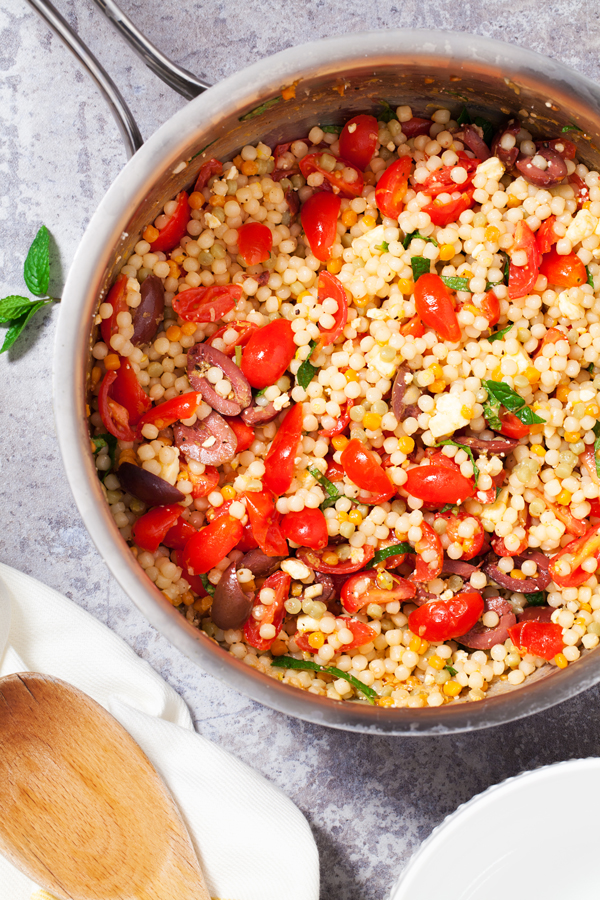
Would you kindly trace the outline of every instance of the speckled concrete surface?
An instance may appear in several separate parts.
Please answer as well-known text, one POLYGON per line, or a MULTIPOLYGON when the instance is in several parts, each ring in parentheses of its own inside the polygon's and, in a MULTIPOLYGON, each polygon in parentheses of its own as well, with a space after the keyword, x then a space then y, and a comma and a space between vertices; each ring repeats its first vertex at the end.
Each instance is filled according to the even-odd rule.
MULTIPOLYGON (((199 731, 252 765, 285 790, 309 818, 321 850, 323 900, 383 900, 412 852, 446 814, 487 786, 525 769, 571 757, 598 755, 600 745, 600 688, 553 710, 499 729, 468 735, 422 739, 380 738, 350 735, 296 721, 252 703, 200 671, 148 625, 111 576, 88 537, 72 499, 59 458, 51 411, 51 363, 57 308, 39 317, 15 351, 0 357, 0 559, 64 592, 117 632, 180 692, 193 711, 199 731)), ((28 245, 42 221, 50 228, 57 265, 53 289, 58 296, 76 246, 94 209, 125 160, 117 129, 99 94, 64 47, 24 0, 0 0, 0 296, 25 291, 20 270, 28 245)), ((303 41, 348 31, 394 27, 429 27, 468 31, 520 44, 556 58, 600 81, 600 9, 592 0, 515 0, 407 2, 397 5, 346 0, 343 6, 316 0, 266 6, 255 0, 237 4, 228 0, 123 0, 122 8, 170 56, 211 83, 268 54, 303 41)), ((153 77, 113 31, 90 0, 57 0, 57 7, 84 38, 120 86, 146 136, 185 102, 153 77)))

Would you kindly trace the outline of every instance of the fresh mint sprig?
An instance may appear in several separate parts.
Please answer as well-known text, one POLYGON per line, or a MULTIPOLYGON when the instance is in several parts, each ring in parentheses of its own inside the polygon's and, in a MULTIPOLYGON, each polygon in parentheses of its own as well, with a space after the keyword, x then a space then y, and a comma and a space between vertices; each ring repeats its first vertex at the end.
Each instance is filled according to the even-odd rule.
POLYGON ((50 274, 49 243, 49 233, 46 227, 42 225, 31 244, 25 261, 23 274, 26 285, 31 292, 42 299, 34 300, 18 295, 10 295, 0 301, 0 323, 8 325, 0 353, 7 351, 17 340, 30 320, 41 308, 56 301, 56 298, 47 297, 50 274))

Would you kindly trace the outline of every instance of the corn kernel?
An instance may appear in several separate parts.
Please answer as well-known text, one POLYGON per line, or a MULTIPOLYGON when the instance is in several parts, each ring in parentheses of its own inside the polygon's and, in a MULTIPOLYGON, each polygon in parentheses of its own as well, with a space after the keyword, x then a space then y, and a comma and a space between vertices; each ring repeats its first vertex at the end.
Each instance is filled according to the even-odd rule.
POLYGON ((358 220, 357 213, 353 209, 349 208, 342 213, 341 218, 341 222, 346 228, 350 228, 356 224, 358 220))
POLYGON ((356 525, 360 525, 363 521, 363 517, 359 510, 353 508, 348 514, 348 519, 352 524, 356 525))
POLYGON ((557 399, 563 403, 567 402, 570 391, 570 387, 567 385, 560 385, 556 391, 556 395, 557 399))
POLYGON ((434 655, 429 658, 428 662, 430 666, 437 670, 442 670, 445 665, 445 661, 437 655, 434 655))
POLYGON ((563 488, 556 498, 556 502, 561 505, 565 506, 569 504, 571 500, 572 494, 567 490, 563 488))
POLYGON ((195 209, 200 209, 204 205, 205 199, 202 193, 198 191, 195 191, 190 194, 189 199, 189 204, 190 208, 195 209))
POLYGON ((591 205, 591 201, 587 200, 589 201, 585 201, 582 205, 582 209, 590 209, 591 205))
POLYGON ((348 438, 343 435, 335 435, 332 439, 332 444, 336 451, 340 451, 344 450, 348 443, 348 438))
POLYGON ((243 157, 239 154, 233 158, 233 163, 239 171, 241 168, 241 166, 243 162, 243 157))
POLYGON ((356 371, 352 369, 348 369, 344 374, 347 382, 353 382, 358 381, 358 375, 356 371))
POLYGON ((554 657, 554 661, 559 668, 566 668, 568 665, 568 661, 563 653, 559 653, 554 657))
POLYGON ((121 364, 119 355, 115 353, 110 353, 105 357, 104 361, 105 369, 108 371, 115 371, 119 369, 121 364))
POLYGON ((420 688, 422 685, 421 681, 419 680, 417 676, 411 675, 406 679, 404 683, 407 687, 414 688, 420 688))
POLYGON ((408 436, 404 436, 398 439, 398 449, 401 453, 407 454, 411 453, 414 449, 415 445, 414 439, 408 436))
POLYGON ((455 256, 455 249, 453 244, 448 243, 440 246, 439 251, 439 258, 443 261, 447 261, 451 259, 455 256))
POLYGON ((258 165, 255 160, 244 160, 241 167, 242 174, 249 176, 256 175, 258 171, 258 165))
POLYGON ((362 308, 366 306, 371 302, 371 298, 369 294, 367 294, 361 298, 354 298, 353 300, 355 307, 362 308))
POLYGON ((102 376, 102 369, 98 366, 93 366, 91 374, 91 389, 95 388, 102 376))
POLYGON ((364 225, 368 228, 372 228, 376 225, 376 220, 373 216, 369 215, 364 215, 361 220, 364 225))
POLYGON ((525 580, 526 578, 525 574, 519 569, 513 569, 510 574, 510 577, 514 579, 521 580, 525 580))
POLYGON ((221 489, 221 493, 224 499, 227 500, 233 499, 236 495, 236 492, 232 484, 225 484, 221 489))
POLYGON ((422 639, 421 642, 420 647, 418 652, 422 655, 426 653, 429 648, 429 643, 424 639, 422 639))
POLYGON ((460 277, 465 277, 470 279, 474 277, 473 273, 470 269, 466 269, 462 272, 460 277))
POLYGON ((541 373, 533 366, 529 366, 524 370, 524 374, 530 384, 535 384, 540 378, 541 373))
POLYGON ((330 274, 337 275, 341 270, 344 261, 340 258, 336 258, 329 261, 326 266, 327 270, 330 274))
POLYGON ((575 619, 574 624, 578 626, 583 628, 587 628, 587 623, 585 618, 583 617, 579 617, 575 619))
POLYGON ((443 379, 443 371, 441 366, 437 363, 433 363, 429 368, 429 370, 433 375, 435 380, 439 380, 443 379))
POLYGON ((510 194, 507 201, 507 208, 511 209, 517 207, 521 205, 521 200, 514 195, 515 194, 510 194))
POLYGON ((432 384, 428 386, 429 392, 435 394, 444 392, 446 385, 445 381, 441 380, 435 380, 432 384))
POLYGON ((392 697, 387 697, 376 700, 376 704, 381 707, 388 708, 393 707, 395 702, 392 697))
POLYGON ((398 280, 398 287, 403 295, 407 295, 412 293, 414 288, 414 282, 410 279, 402 278, 398 280))
POLYGON ((302 302, 305 298, 313 296, 309 290, 304 290, 299 294, 297 298, 297 302, 302 302))
POLYGON ((166 330, 165 334, 168 340, 174 342, 179 341, 182 335, 182 332, 180 327, 176 325, 172 325, 166 330))
POLYGON ((308 642, 310 646, 314 649, 319 649, 324 646, 325 641, 325 637, 323 633, 318 631, 311 634, 308 638, 308 642))
POLYGON ((589 416, 597 417, 600 409, 596 403, 591 403, 586 406, 585 410, 585 414, 589 416))
POLYGON ((143 233, 143 237, 147 242, 151 244, 157 239, 159 235, 159 231, 152 224, 146 227, 143 233))
POLYGON ((362 422, 364 427, 372 431, 377 430, 381 425, 382 416, 372 412, 367 412, 364 416, 362 422))
POLYGON ((459 695, 463 687, 457 682, 451 680, 446 682, 443 686, 443 692, 446 696, 451 697, 455 697, 459 695))
POLYGON ((580 433, 576 432, 564 431, 564 439, 569 443, 577 443, 580 439, 580 433))
MULTIPOLYGON (((178 279, 181 275, 181 271, 177 262, 173 259, 167 261, 169 266, 169 277, 178 279)), ((187 324, 192 324, 191 322, 187 324)))
POLYGON ((591 606, 587 603, 581 603, 580 605, 580 609, 586 611, 590 613, 592 612, 592 610, 591 606))
POLYGON ((473 410, 465 405, 464 404, 461 408, 461 413, 462 417, 468 420, 470 420, 474 415, 473 410))
POLYGON ((185 322, 181 327, 182 334, 186 336, 190 336, 194 335, 197 327, 197 323, 193 322, 185 322))
POLYGON ((343 522, 348 521, 348 513, 343 511, 338 511, 338 520, 340 523, 343 522))
POLYGON ((464 309, 470 312, 475 316, 479 316, 481 311, 473 304, 469 303, 465 304, 464 305, 464 309))
POLYGON ((492 375, 492 380, 497 381, 501 381, 503 377, 503 374, 501 370, 500 365, 493 370, 492 375))
POLYGON ((540 444, 535 444, 530 447, 531 452, 540 457, 544 457, 546 453, 546 449, 540 444))
POLYGON ((411 640, 409 644, 409 649, 415 653, 419 653, 421 646, 421 638, 415 635, 411 640))
POLYGON ((337 553, 334 551, 325 551, 322 556, 322 562, 329 566, 335 566, 338 564, 339 560, 337 553))
POLYGON ((490 225, 485 229, 485 241, 492 243, 497 242, 500 236, 500 231, 496 226, 490 225))

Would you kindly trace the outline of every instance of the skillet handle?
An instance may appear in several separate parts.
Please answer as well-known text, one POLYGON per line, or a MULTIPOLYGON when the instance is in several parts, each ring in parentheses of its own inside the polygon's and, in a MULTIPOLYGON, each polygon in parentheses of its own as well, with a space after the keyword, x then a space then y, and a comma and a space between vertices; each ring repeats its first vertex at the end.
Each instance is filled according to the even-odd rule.
POLYGON ((113 81, 94 56, 55 8, 49 0, 27 0, 67 45, 84 67, 95 82, 108 104, 119 128, 125 145, 127 154, 130 158, 143 145, 143 139, 131 112, 113 81))
POLYGON ((149 69, 168 85, 187 99, 192 99, 211 86, 170 60, 144 36, 121 10, 113 0, 94 0, 95 4, 101 9, 149 69))

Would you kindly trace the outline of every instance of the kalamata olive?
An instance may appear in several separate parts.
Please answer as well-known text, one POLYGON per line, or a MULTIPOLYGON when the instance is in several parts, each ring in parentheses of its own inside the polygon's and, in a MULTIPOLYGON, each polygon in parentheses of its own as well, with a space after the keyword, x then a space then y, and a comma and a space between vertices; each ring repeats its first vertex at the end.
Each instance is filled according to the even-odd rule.
POLYGON ((479 567, 465 561, 452 559, 445 557, 444 560, 441 574, 457 575, 465 579, 470 578, 472 574, 478 571, 479 567))
POLYGON ((498 455, 504 455, 510 452, 519 444, 519 440, 511 438, 494 439, 487 441, 480 438, 467 436, 453 435, 453 441, 467 447, 476 450, 498 455))
POLYGON ((502 140, 506 135, 510 135, 516 138, 521 129, 520 122, 515 119, 511 119, 502 131, 496 134, 492 142, 491 149, 492 154, 500 159, 504 164, 507 169, 511 169, 514 165, 519 155, 519 147, 516 141, 511 149, 504 149, 502 146, 502 140))
POLYGON ((523 580, 512 578, 506 573, 502 572, 497 566, 498 558, 493 552, 487 555, 482 571, 497 584, 514 592, 531 593, 544 590, 550 582, 551 578, 548 568, 549 560, 539 551, 528 550, 523 553, 512 557, 515 567, 519 568, 526 559, 535 562, 538 567, 538 574, 534 577, 530 577, 523 580))
POLYGON ((129 493, 149 506, 157 506, 174 504, 185 499, 184 494, 164 479, 146 470, 128 462, 124 462, 118 467, 117 476, 122 488, 129 493))
POLYGON ((484 614, 491 611, 496 612, 499 617, 498 625, 486 628, 480 620, 468 633, 456 638, 457 642, 472 649, 481 650, 489 649, 495 645, 506 641, 509 635, 508 629, 516 624, 517 619, 509 602, 498 596, 484 599, 484 614))
POLYGON ((518 617, 519 622, 527 621, 550 622, 552 615, 555 610, 551 607, 543 605, 545 606, 535 606, 525 607, 518 617))
POLYGON ((200 391, 205 402, 215 410, 223 415, 236 416, 251 404, 252 396, 250 384, 238 366, 222 352, 206 343, 197 343, 188 353, 188 359, 187 368, 189 381, 195 390, 200 391), (229 383, 230 389, 227 396, 221 396, 215 389, 216 385, 210 382, 205 376, 211 368, 219 368, 223 373, 223 380, 229 383))
POLYGON ((222 416, 213 411, 206 418, 199 420, 192 426, 187 426, 180 424, 174 426, 173 431, 176 445, 186 457, 190 458, 206 465, 218 466, 232 460, 237 451, 237 439, 233 430, 222 416))
POLYGON ((326 604, 335 594, 335 587, 333 579, 330 575, 318 572, 315 572, 315 582, 321 585, 323 589, 321 594, 316 596, 315 599, 326 604))
POLYGON ((141 286, 141 303, 132 313, 132 323, 134 327, 134 331, 131 341, 136 347, 150 342, 156 334, 158 326, 164 317, 164 287, 160 278, 154 275, 149 275, 143 282, 141 286))
POLYGON ((248 568, 255 576, 262 577, 267 577, 275 572, 285 557, 280 556, 278 557, 267 556, 260 548, 255 548, 245 554, 240 563, 240 568, 248 568))
POLYGON ((211 611, 211 618, 215 625, 223 630, 239 628, 246 620, 251 613, 254 597, 254 592, 245 593, 238 582, 236 562, 232 562, 223 573, 220 580, 215 589, 211 611))
POLYGON ((402 422, 406 418, 413 416, 417 416, 422 412, 417 405, 407 405, 404 401, 404 396, 412 381, 411 373, 407 366, 401 365, 397 370, 393 385, 391 399, 392 410, 397 421, 402 422))
POLYGON ((534 157, 524 156, 516 162, 516 167, 526 180, 530 183, 537 186, 546 187, 558 184, 567 176, 567 169, 566 162, 560 154, 551 148, 543 148, 536 151, 536 156, 540 156, 547 161, 547 166, 544 170, 533 163, 534 157))
POLYGON ((244 423, 249 426, 253 426, 271 421, 279 414, 273 403, 269 402, 266 406, 260 406, 254 402, 241 412, 241 417, 244 423))
POLYGON ((479 126, 468 124, 462 129, 462 137, 457 135, 463 142, 475 155, 479 160, 483 161, 487 159, 492 155, 487 145, 483 139, 483 131, 479 126))

